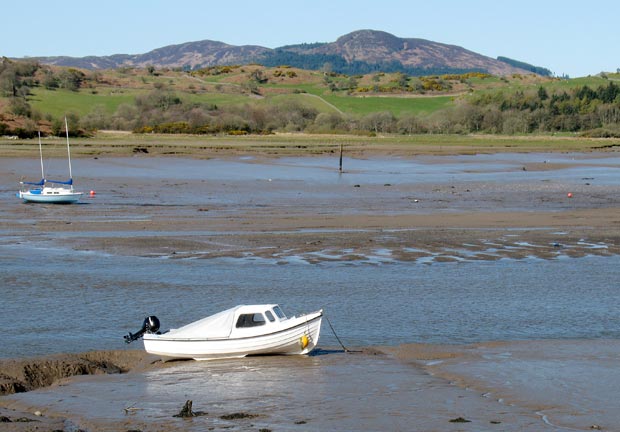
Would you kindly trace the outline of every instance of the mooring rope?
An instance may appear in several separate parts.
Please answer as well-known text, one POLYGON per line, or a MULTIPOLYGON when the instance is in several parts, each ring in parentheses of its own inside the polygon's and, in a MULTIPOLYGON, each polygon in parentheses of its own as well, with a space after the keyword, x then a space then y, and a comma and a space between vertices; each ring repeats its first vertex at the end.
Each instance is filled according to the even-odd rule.
POLYGON ((346 348, 336 333, 329 319, 325 314, 324 316, 328 323, 334 335, 345 352, 350 352, 349 349, 346 348))

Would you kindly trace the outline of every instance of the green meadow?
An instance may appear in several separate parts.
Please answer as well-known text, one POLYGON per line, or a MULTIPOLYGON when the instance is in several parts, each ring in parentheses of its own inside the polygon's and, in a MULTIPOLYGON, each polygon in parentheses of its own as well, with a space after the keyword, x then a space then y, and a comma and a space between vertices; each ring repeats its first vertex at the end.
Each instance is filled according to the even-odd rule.
POLYGON ((55 117, 61 117, 68 112, 74 112, 80 115, 84 115, 90 112, 96 107, 102 107, 108 113, 114 113, 121 104, 133 104, 137 95, 144 94, 147 90, 139 89, 113 89, 107 88, 99 90, 86 89, 78 91, 59 90, 50 90, 39 87, 33 90, 31 95, 28 99, 33 108, 43 113, 48 113, 55 117))
POLYGON ((340 109, 343 112, 353 114, 359 114, 363 115, 375 112, 390 112, 396 116, 400 116, 405 113, 418 114, 429 114, 435 111, 445 108, 451 104, 454 98, 450 96, 412 97, 407 96, 401 97, 379 96, 346 96, 330 95, 323 98, 340 109))

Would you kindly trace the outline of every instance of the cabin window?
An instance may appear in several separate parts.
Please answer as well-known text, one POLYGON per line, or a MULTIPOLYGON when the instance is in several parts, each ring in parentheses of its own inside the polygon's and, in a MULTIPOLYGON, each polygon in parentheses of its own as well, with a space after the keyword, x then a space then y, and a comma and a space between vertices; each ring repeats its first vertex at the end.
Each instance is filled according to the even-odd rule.
POLYGON ((264 312, 266 316, 270 322, 274 322, 275 321, 275 317, 274 316, 271 312, 271 311, 268 310, 264 312))
POLYGON ((273 309, 273 310, 278 317, 278 318, 283 319, 287 318, 286 317, 284 313, 282 311, 279 306, 275 306, 273 309))
POLYGON ((260 313, 255 313, 253 314, 244 314, 240 315, 237 321, 236 326, 238 328, 244 328, 260 326, 266 323, 264 316, 260 313))

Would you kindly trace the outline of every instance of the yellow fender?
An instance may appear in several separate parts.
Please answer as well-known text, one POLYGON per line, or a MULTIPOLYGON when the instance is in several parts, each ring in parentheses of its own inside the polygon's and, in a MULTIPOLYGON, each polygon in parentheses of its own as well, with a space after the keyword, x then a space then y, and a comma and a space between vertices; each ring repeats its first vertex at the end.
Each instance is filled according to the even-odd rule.
POLYGON ((309 337, 305 334, 301 336, 300 341, 300 345, 302 350, 306 348, 308 346, 309 342, 309 337))

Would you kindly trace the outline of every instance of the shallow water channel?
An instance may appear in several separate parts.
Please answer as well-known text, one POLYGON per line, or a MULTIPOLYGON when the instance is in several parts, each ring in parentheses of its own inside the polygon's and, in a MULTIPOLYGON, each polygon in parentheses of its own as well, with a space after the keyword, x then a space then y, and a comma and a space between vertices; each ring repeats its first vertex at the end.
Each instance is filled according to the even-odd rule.
MULTIPOLYGON (((139 328, 146 315, 158 315, 164 329, 177 327, 240 303, 279 303, 289 315, 323 309, 343 343, 353 346, 386 345, 420 342, 455 344, 494 340, 561 338, 607 338, 620 336, 620 286, 620 256, 598 257, 480 261, 424 264, 413 262, 364 263, 326 262, 315 264, 289 262, 283 265, 276 262, 226 258, 206 260, 121 257, 92 252, 41 248, 24 243, 0 246, 0 283, 3 288, 0 343, 2 358, 23 357, 53 353, 125 348, 122 335, 139 328)), ((321 346, 336 346, 337 341, 326 324, 322 329, 321 346)))

